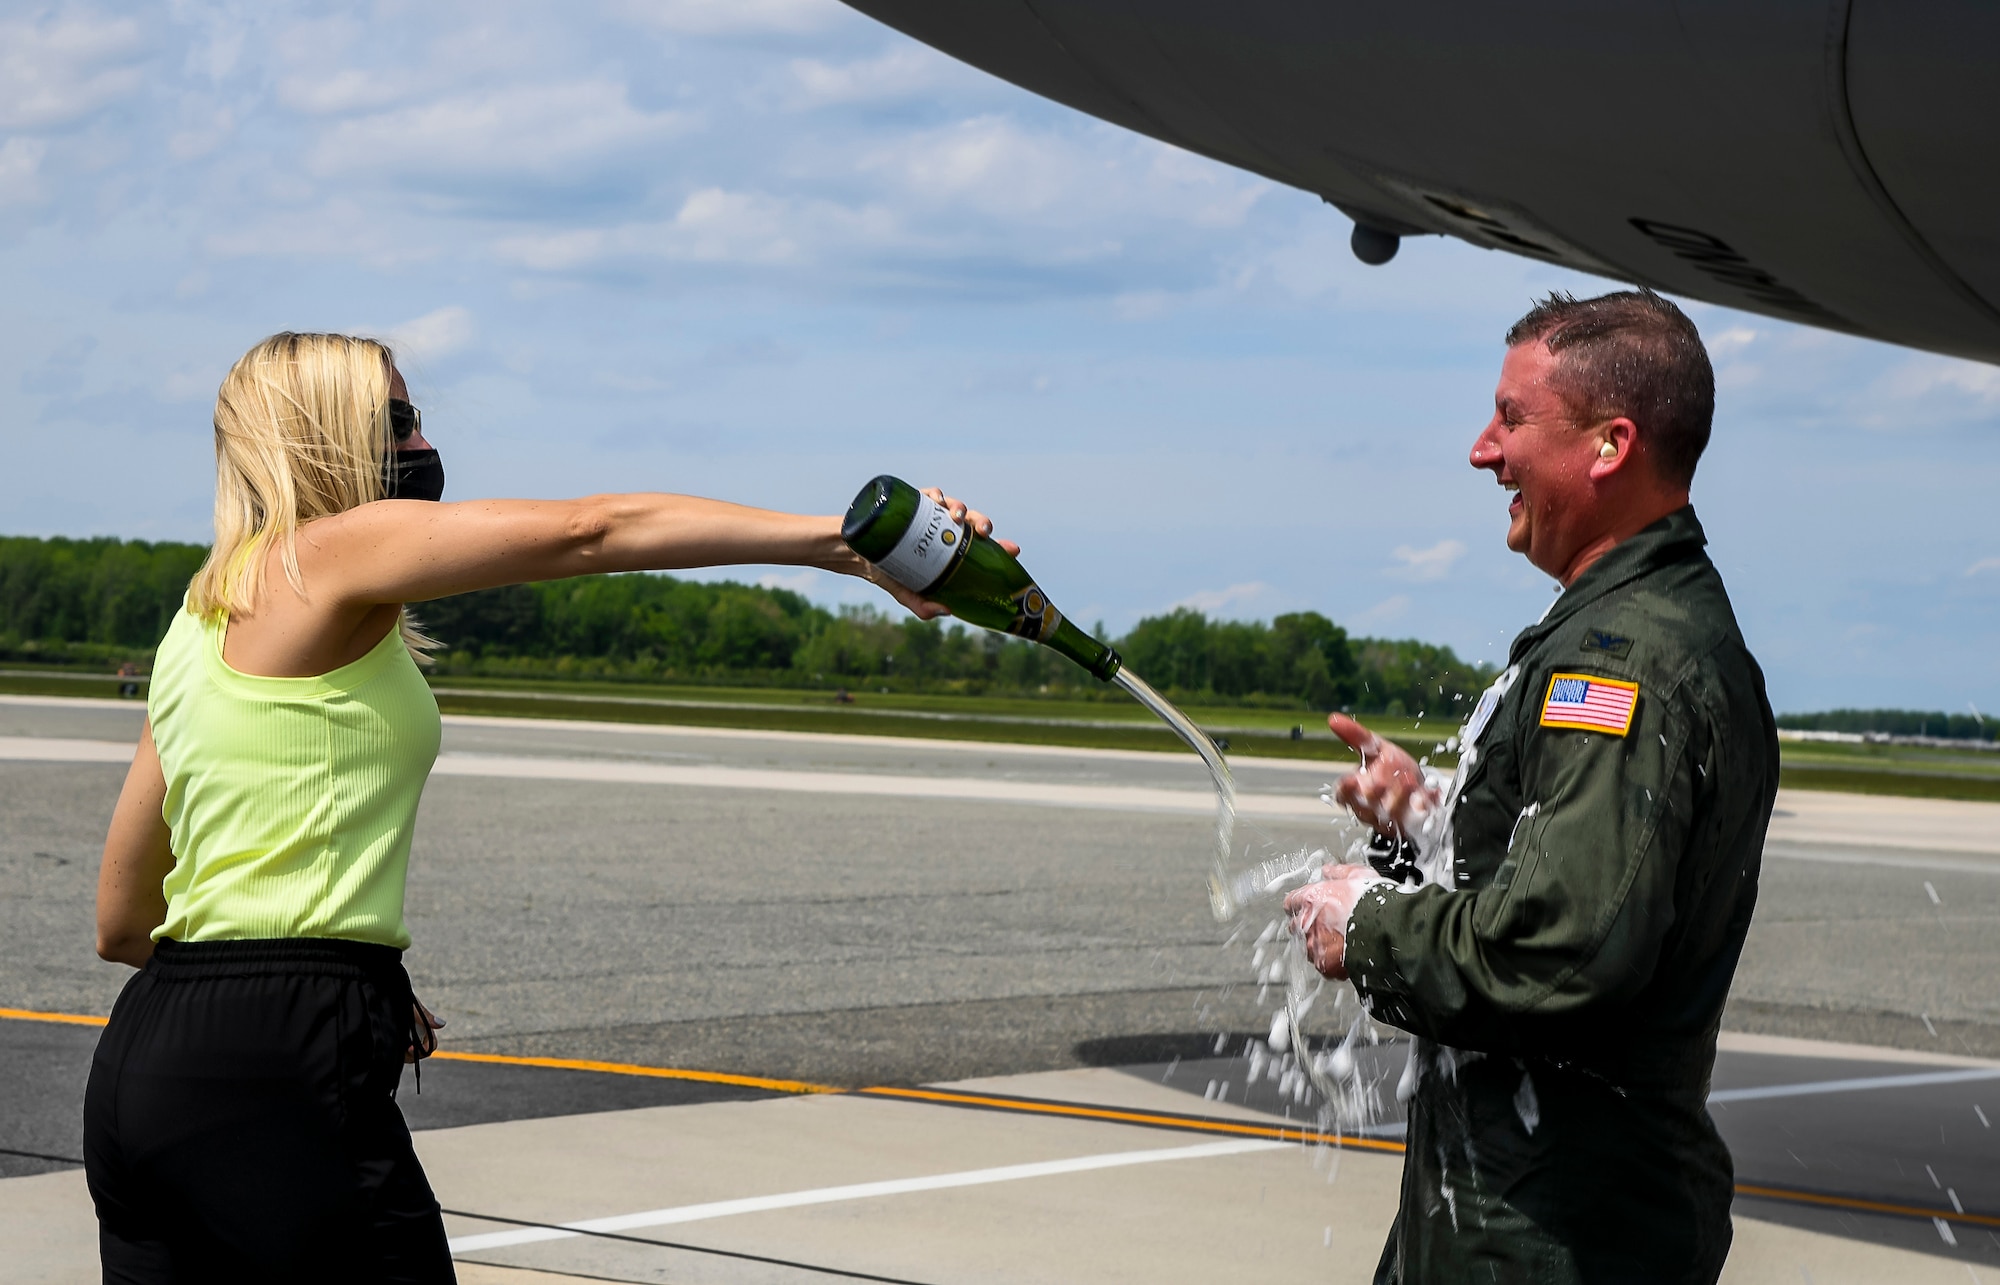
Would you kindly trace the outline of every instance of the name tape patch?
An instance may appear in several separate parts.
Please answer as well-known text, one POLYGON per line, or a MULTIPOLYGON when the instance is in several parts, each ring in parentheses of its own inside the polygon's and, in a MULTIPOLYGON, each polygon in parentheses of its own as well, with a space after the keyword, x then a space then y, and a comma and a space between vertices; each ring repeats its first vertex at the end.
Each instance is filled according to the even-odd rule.
POLYGON ((1627 735, 1635 710, 1639 691, 1638 683, 1572 673, 1559 673, 1552 676, 1540 717, 1540 726, 1598 731, 1620 736, 1627 735))

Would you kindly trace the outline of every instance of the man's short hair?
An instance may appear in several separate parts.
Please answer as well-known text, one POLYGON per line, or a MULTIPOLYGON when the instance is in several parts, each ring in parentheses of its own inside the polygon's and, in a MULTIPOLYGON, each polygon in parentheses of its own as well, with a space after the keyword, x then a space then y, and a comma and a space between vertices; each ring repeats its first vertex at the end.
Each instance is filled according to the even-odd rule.
POLYGON ((1684 486, 1690 483, 1710 436, 1714 406, 1713 369, 1696 327, 1677 306, 1648 289, 1637 289, 1580 300, 1565 292, 1553 292, 1512 326, 1505 336, 1509 348, 1538 339, 1555 358, 1551 383, 1580 420, 1593 423, 1622 416, 1639 426, 1665 480, 1684 486))

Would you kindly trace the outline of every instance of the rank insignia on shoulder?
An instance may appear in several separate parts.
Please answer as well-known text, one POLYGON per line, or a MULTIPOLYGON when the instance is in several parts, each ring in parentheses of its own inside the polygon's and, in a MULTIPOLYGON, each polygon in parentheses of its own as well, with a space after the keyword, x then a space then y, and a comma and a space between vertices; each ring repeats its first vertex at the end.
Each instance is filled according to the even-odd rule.
POLYGON ((1637 683, 1575 673, 1557 673, 1551 678, 1540 717, 1540 726, 1595 731, 1622 736, 1629 731, 1640 689, 1637 683))
POLYGON ((1580 647, 1582 651, 1603 653, 1619 658, 1628 657, 1633 644, 1632 639, 1597 629, 1591 629, 1586 631, 1580 647))

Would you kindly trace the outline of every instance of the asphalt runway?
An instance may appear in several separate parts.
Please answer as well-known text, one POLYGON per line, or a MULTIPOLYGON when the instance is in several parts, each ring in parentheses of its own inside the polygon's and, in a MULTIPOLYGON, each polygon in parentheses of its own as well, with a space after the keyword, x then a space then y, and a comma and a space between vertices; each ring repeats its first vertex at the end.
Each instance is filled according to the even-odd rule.
MULTIPOLYGON (((1095 1066, 1175 1092, 1192 1118, 1219 1109, 1201 1096, 1211 1081, 1241 1084, 1247 1066, 1212 1050, 1219 1029, 1232 1055, 1264 1019, 1240 944, 1225 948, 1200 891, 1209 838, 1202 771, 1191 757, 455 718, 421 813, 410 888, 411 972, 424 999, 450 1019, 447 1047, 463 1052, 683 1068, 852 1088, 1017 1077, 1095 1066)), ((2000 1265, 2000 1150, 1986 1122, 2000 1112, 2000 1084, 1960 1057, 2000 1054, 2000 1016, 1986 984, 2000 962, 2000 830, 1963 804, 1950 825, 1813 823, 1820 801, 1788 797, 1766 861, 1759 913, 1732 1001, 1714 1108, 1747 1186, 1788 1194, 1741 1198, 1741 1216, 1982 1265, 2000 1265), (1758 1033, 1904 1048, 1823 1050, 1756 1043, 1758 1033)), ((104 825, 124 770, 110 750, 137 737, 137 707, 0 700, 0 1007, 40 1013, 105 1014, 127 972, 90 953, 90 901, 104 825)), ((741 1084, 437 1060, 403 1101, 415 1128, 433 1130, 678 1106, 704 1110, 773 1096, 741 1084)), ((0 1123, 0 1177, 61 1172, 75 1156, 79 1091, 96 1031, 88 1025, 0 1020, 0 1076, 16 1089, 0 1123)), ((1251 763, 1236 766, 1255 831, 1279 848, 1340 843, 1311 766, 1251 763)))

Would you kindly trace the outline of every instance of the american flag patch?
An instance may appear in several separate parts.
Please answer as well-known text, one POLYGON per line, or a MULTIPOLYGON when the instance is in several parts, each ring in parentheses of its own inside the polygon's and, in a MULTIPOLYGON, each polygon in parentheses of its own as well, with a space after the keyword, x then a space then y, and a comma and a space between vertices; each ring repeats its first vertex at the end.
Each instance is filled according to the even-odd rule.
POLYGON ((1582 674, 1559 673, 1552 676, 1540 719, 1540 726, 1598 731, 1623 736, 1629 729, 1639 692, 1639 684, 1582 674))

